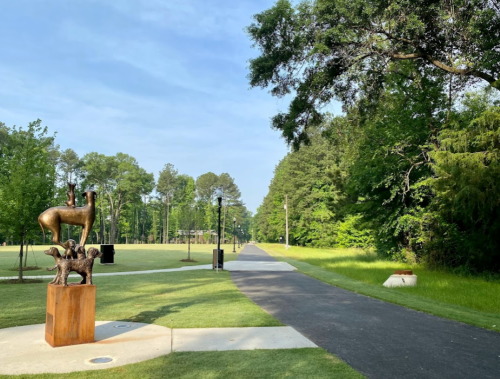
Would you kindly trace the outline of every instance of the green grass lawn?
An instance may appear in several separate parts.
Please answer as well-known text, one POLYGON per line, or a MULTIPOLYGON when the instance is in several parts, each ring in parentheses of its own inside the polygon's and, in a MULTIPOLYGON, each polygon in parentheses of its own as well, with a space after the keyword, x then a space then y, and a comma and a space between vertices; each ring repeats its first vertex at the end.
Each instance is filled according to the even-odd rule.
POLYGON ((500 332, 500 280, 488 280, 478 277, 467 277, 445 272, 425 269, 423 266, 400 263, 380 259, 374 253, 366 252, 360 249, 323 249, 295 247, 285 250, 284 246, 279 244, 259 244, 260 247, 272 255, 295 266, 301 271, 311 276, 326 282, 343 288, 422 311, 483 327, 500 332), (396 269, 411 269, 418 277, 418 285, 414 287, 385 288, 381 286, 396 269))
MULTIPOLYGON (((278 326, 282 324, 253 303, 235 287, 228 271, 196 270, 190 271, 123 276, 95 277, 93 283, 97 285, 96 320, 127 321, 150 323, 174 328, 271 326, 278 326)), ((246 378, 323 378, 356 379, 364 377, 335 357, 321 349, 266 350, 215 352, 192 352, 174 353, 144 362, 105 370, 88 371, 69 374, 22 375, 15 378, 95 378, 99 377, 114 378, 246 378)), ((18 284, 0 284, 0 328, 45 323, 47 280, 40 283, 18 284)), ((186 265, 178 260, 186 257, 186 252, 177 250, 180 245, 163 246, 145 245, 116 246, 115 266, 95 266, 101 271, 119 267, 119 271, 140 270, 176 267, 186 265)), ((199 250, 192 256, 202 264, 210 263, 212 245, 198 245, 199 250)), ((4 273, 16 253, 3 251, 0 255, 11 256, 2 260, 4 273)), ((225 253, 226 260, 233 259, 236 254, 225 253)), ((0 375, 0 378, 13 377, 0 375)), ((26 365, 31 358, 27 356, 26 365)))
MULTIPOLYGON (((175 268, 186 266, 208 264, 212 263, 212 252, 216 245, 208 244, 191 244, 191 259, 198 262, 182 262, 181 260, 187 258, 187 244, 168 244, 135 245, 115 244, 115 265, 99 265, 100 259, 96 260, 93 273, 108 272, 139 271, 153 269, 175 268)), ((37 266, 41 269, 28 271, 24 274, 30 276, 41 275, 52 275, 45 269, 54 266, 54 259, 42 253, 51 246, 29 246, 27 266, 37 266)), ((18 275, 18 264, 19 246, 0 246, 0 277, 18 275)), ((237 254, 232 253, 233 245, 225 244, 220 247, 224 250, 224 261, 236 260, 237 254)), ((95 247, 99 249, 99 245, 86 245, 86 248, 95 247)), ((63 254, 63 249, 59 248, 60 253, 63 254)), ((237 252, 242 249, 235 248, 237 252)))
MULTIPOLYGON (((88 371, 65 374, 21 375, 14 378, 61 379, 91 379, 95 378, 118 379, 162 379, 166 378, 185 379, 281 379, 285 378, 296 379, 361 379, 365 377, 355 371, 342 361, 320 349, 294 349, 290 350, 264 350, 213 352, 190 352, 174 353, 140 363, 103 370, 88 371)), ((0 378, 12 378, 15 376, 6 376, 0 375, 0 378)))

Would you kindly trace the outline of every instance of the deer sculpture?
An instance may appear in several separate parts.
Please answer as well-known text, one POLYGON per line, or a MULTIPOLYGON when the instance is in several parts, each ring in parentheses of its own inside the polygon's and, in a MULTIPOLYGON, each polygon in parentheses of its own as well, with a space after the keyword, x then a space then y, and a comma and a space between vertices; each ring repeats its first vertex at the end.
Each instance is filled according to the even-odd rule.
POLYGON ((43 212, 38 218, 39 223, 45 237, 45 229, 52 231, 52 239, 53 243, 57 244, 66 249, 68 248, 67 243, 63 244, 60 240, 61 232, 61 224, 63 223, 82 227, 82 233, 79 245, 84 247, 88 236, 95 220, 95 204, 96 192, 88 190, 81 195, 86 198, 86 205, 82 207, 64 206, 52 207, 43 212))

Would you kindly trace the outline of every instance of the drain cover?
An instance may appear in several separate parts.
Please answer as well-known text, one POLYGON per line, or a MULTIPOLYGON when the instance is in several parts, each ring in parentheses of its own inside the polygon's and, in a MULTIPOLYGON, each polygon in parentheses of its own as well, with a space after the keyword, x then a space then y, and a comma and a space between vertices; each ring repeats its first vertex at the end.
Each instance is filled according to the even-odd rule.
POLYGON ((94 358, 89 360, 90 363, 99 364, 112 362, 113 360, 113 358, 107 357, 97 357, 99 358, 94 358))
POLYGON ((130 325, 123 324, 114 326, 116 328, 129 328, 132 326, 130 325))

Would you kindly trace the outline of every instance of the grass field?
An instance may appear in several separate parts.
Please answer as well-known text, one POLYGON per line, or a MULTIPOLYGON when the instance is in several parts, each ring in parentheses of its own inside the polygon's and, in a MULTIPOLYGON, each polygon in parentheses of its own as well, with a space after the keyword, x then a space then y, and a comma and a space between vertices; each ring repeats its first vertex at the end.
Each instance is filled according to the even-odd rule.
POLYGON ((331 284, 356 292, 426 312, 479 326, 500 332, 500 281, 480 278, 460 276, 452 273, 429 270, 417 265, 413 266, 406 264, 379 259, 374 253, 366 252, 360 249, 323 249, 295 247, 285 250, 284 246, 279 244, 259 244, 258 246, 279 259, 286 261, 295 266, 301 271, 311 276, 331 284), (411 269, 418 277, 418 285, 414 287, 386 288, 382 286, 385 281, 396 269, 411 269))
MULTIPOLYGON (((210 270, 189 271, 126 276, 95 277, 93 283, 97 285, 96 320, 145 322, 175 328, 214 327, 278 326, 280 322, 245 297, 232 282, 228 271, 216 273, 210 270)), ((358 379, 364 377, 336 357, 321 349, 309 349, 174 353, 140 363, 104 370, 80 372, 68 374, 20 375, 15 378, 96 378, 100 377, 125 379, 148 378, 256 378, 323 378, 358 379)), ((48 279, 44 279, 42 283, 18 284, 0 284, 0 328, 45 323, 46 294, 48 279)), ((134 245, 124 246, 116 245, 115 267, 95 265, 96 272, 109 270, 122 271, 180 267, 188 264, 178 261, 187 257, 184 245, 157 246, 151 245, 134 245)), ((193 256, 198 262, 193 264, 206 264, 211 262, 212 245, 193 245, 193 256)), ((8 270, 15 259, 16 252, 3 247, 0 254, 2 275, 16 273, 8 270)), ((231 253, 233 247, 225 246, 225 260, 235 259, 236 254, 231 253)), ((52 257, 47 261, 39 261, 38 265, 51 267, 52 257)), ((43 247, 35 248, 36 257, 43 257, 43 247)), ((31 357, 26 357, 28 366, 31 357)), ((0 375, 0 378, 12 377, 0 375)), ((33 271, 26 273, 32 275, 33 271)))
MULTIPOLYGON (((115 265, 100 265, 97 258, 94 267, 94 273, 110 272, 140 271, 154 269, 176 268, 186 266, 208 264, 212 262, 212 252, 216 245, 206 244, 191 244, 191 259, 198 262, 182 262, 181 260, 187 258, 187 244, 153 245, 135 245, 115 244, 115 265)), ((27 266, 37 266, 41 269, 28 271, 24 274, 30 276, 43 275, 52 275, 45 269, 54 266, 54 259, 42 253, 51 246, 29 246, 28 251, 28 259, 27 266)), ((0 246, 0 277, 17 275, 18 265, 19 246, 0 246)), ((226 244, 221 246, 224 251, 224 261, 236 260, 237 254, 232 253, 233 245, 226 244)), ((95 247, 99 249, 99 245, 86 245, 86 248, 95 247)), ((63 254, 63 248, 58 249, 63 254)), ((237 252, 242 249, 235 248, 237 252)))

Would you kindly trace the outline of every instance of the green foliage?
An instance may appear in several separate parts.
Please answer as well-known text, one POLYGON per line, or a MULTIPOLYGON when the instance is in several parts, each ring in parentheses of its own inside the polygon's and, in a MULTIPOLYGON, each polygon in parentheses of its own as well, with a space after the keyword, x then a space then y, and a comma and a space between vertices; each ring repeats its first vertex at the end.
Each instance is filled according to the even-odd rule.
POLYGON ((344 221, 338 223, 336 227, 336 233, 335 246, 338 247, 348 248, 352 247, 365 248, 369 248, 374 245, 373 233, 372 231, 362 226, 362 215, 348 215, 344 221))
POLYGON ((55 169, 50 152, 53 146, 53 137, 47 137, 47 128, 41 126, 41 120, 30 123, 26 129, 20 128, 3 128, 3 136, 0 147, 0 231, 14 242, 20 243, 19 264, 19 279, 22 280, 23 274, 22 267, 23 245, 37 238, 41 234, 40 226, 37 221, 39 215, 50 206, 54 194, 55 174, 55 169))
POLYGON ((55 169, 49 153, 53 143, 53 137, 47 137, 47 127, 41 127, 41 121, 38 120, 29 124, 27 129, 13 127, 8 129, 8 133, 5 137, 0 164, 2 175, 0 179, 0 227, 3 233, 12 237, 17 242, 21 242, 39 237, 40 227, 37 221, 38 215, 51 205, 55 176, 55 169))
MULTIPOLYGON (((179 236, 178 231, 186 226, 187 219, 192 229, 209 231, 204 240, 201 235, 196 242, 210 242, 215 226, 215 208, 213 204, 216 190, 221 189, 224 194, 224 217, 236 218, 244 230, 244 235, 249 235, 250 217, 241 199, 241 194, 232 177, 227 172, 218 176, 210 172, 201 176, 195 181, 191 176, 179 173, 172 164, 166 164, 155 183, 154 176, 139 165, 136 159, 128 154, 118 153, 113 157, 90 151, 81 160, 71 148, 61 151, 53 143, 53 137, 45 137, 47 130, 40 127, 40 120, 29 125, 28 131, 7 127, 0 122, 0 213, 3 218, 0 227, 0 243, 4 241, 11 243, 36 239, 41 240, 42 232, 36 221, 39 214, 51 206, 62 206, 67 201, 68 181, 76 184, 76 206, 86 205, 79 193, 91 188, 97 192, 96 207, 96 218, 93 230, 89 237, 88 243, 165 243, 179 236), (23 215, 19 215, 19 207, 12 207, 13 197, 20 195, 23 199, 23 215), (23 220, 31 225, 27 229, 7 220, 13 219, 15 214, 16 222, 23 220), (151 194, 155 186, 158 193, 151 194), (20 230, 24 230, 22 239, 20 230)), ((62 230, 63 237, 79 240, 81 231, 78 227, 65 225, 62 230)))
MULTIPOLYGON (((87 183, 97 186, 97 191, 105 194, 109 209, 110 224, 109 243, 114 244, 118 235, 117 230, 117 226, 122 212, 126 206, 140 201, 142 195, 148 194, 153 190, 154 184, 154 177, 152 173, 148 173, 142 168, 138 164, 135 158, 123 153, 117 153, 116 156, 107 156, 94 152, 84 155, 83 160, 87 183)), ((101 213, 101 223, 104 216, 102 207, 98 207, 101 213)), ((101 202, 104 198, 101 194, 101 202)))
MULTIPOLYGON (((350 165, 351 154, 347 151, 350 147, 345 145, 332 148, 329 139, 322 136, 334 133, 337 127, 346 123, 346 118, 332 118, 324 128, 316 131, 312 136, 310 145, 301 147, 299 151, 289 153, 278 165, 275 170, 275 174, 263 203, 259 208, 254 220, 254 226, 257 230, 257 240, 276 242, 281 235, 285 235, 285 216, 284 205, 285 195, 288 196, 290 243, 311 246, 335 246, 337 235, 337 229, 345 216, 346 194, 344 190, 345 184, 345 168, 350 165)), ((339 141, 348 142, 351 138, 348 133, 339 136, 339 141)), ((354 234, 369 235, 368 231, 355 229, 354 234)), ((361 223, 349 224, 357 227, 361 223)), ((365 242, 369 245, 369 236, 365 242)), ((355 134, 354 130, 351 135, 355 134)))
POLYGON ((309 140, 308 129, 310 125, 319 125, 324 118, 319 109, 333 99, 340 99, 346 107, 355 103, 360 98, 375 100, 384 90, 386 79, 396 72, 403 74, 410 80, 426 70, 433 80, 449 73, 455 77, 454 84, 455 88, 483 81, 500 91, 500 53, 498 49, 500 34, 490 32, 500 29, 500 9, 496 2, 485 0, 466 1, 460 0, 451 2, 439 0, 412 1, 406 0, 385 1, 379 0, 321 0, 302 2, 293 7, 289 0, 279 0, 273 7, 254 16, 254 22, 246 30, 261 54, 250 61, 250 86, 268 87, 275 96, 293 95, 287 112, 276 115, 272 120, 273 127, 280 130, 288 143, 293 143, 295 148, 309 140), (414 63, 410 72, 405 71, 407 60, 414 63))
POLYGON ((477 117, 464 126, 459 114, 454 127, 444 130, 440 133, 441 149, 431 154, 435 176, 428 181, 436 195, 434 205, 438 213, 435 223, 448 234, 452 235, 456 242, 449 246, 438 243, 439 250, 434 245, 438 242, 429 235, 429 258, 434 262, 453 262, 453 265, 463 265, 484 270, 500 270, 500 245, 498 237, 500 233, 500 190, 498 184, 500 180, 500 107, 493 107, 486 110, 477 117))

